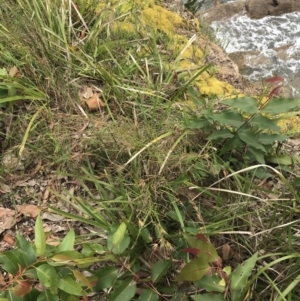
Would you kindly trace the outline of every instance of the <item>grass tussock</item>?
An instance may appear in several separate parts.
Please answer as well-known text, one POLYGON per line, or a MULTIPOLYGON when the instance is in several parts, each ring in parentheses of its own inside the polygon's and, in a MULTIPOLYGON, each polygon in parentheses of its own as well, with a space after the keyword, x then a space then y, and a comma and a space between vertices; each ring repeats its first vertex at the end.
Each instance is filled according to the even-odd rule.
MULTIPOLYGON (((218 80, 216 67, 206 60, 206 46, 198 48, 196 36, 190 37, 191 23, 151 1, 132 1, 122 2, 54 0, 48 1, 10 0, 0 4, 0 67, 2 71, 17 66, 18 74, 1 76, 0 97, 0 135, 2 159, 10 153, 10 158, 22 163, 22 169, 13 164, 0 164, 0 183, 12 186, 11 192, 3 195, 3 201, 11 206, 24 200, 40 205, 80 224, 89 225, 90 232, 83 234, 76 228, 76 238, 80 248, 90 248, 93 243, 99 243, 116 257, 97 262, 93 269, 114 266, 118 271, 118 278, 109 289, 116 293, 123 280, 133 279, 142 290, 148 289, 164 300, 180 300, 175 297, 208 294, 209 290, 195 281, 188 281, 189 285, 172 284, 178 273, 191 259, 181 250, 188 245, 186 235, 204 234, 210 240, 223 262, 222 267, 229 266, 234 270, 257 252, 258 258, 243 281, 244 286, 236 298, 227 291, 236 289, 218 271, 218 281, 226 281, 219 300, 299 300, 299 218, 298 173, 297 166, 269 165, 264 162, 256 163, 265 153, 252 156, 244 146, 222 154, 222 143, 208 139, 209 135, 219 130, 218 123, 211 116, 224 109, 220 103, 224 98, 241 94, 234 87, 218 80), (34 178, 39 182, 54 179, 51 183, 49 204, 43 203, 44 190, 31 192, 17 181, 34 178), (88 88, 99 93, 102 105, 94 112, 89 111, 79 92, 88 88), (153 267, 157 261, 165 268, 159 279, 153 276, 153 267), (68 210, 60 207, 60 203, 66 203, 68 210), (125 228, 120 238, 115 237, 125 228)), ((105 291, 99 290, 98 295, 105 300, 115 300, 105 291)), ((202 36, 198 22, 191 30, 202 36)), ((264 152, 274 154, 274 146, 279 146, 274 143, 264 152)))

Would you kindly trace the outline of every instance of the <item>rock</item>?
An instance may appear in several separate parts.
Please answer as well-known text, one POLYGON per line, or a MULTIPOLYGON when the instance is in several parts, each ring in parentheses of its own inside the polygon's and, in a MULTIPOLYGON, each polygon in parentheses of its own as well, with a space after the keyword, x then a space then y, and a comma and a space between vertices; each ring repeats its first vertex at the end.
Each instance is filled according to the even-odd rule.
POLYGON ((238 1, 221 4, 215 6, 207 10, 203 13, 200 13, 204 21, 209 24, 215 21, 225 20, 237 14, 241 14, 246 10, 247 14, 250 18, 257 19, 262 18, 268 16, 278 16, 286 13, 290 13, 296 11, 300 11, 300 0, 246 0, 244 1, 238 1))
POLYGON ((247 13, 250 18, 257 19, 262 18, 269 15, 278 16, 286 13, 290 13, 296 11, 300 11, 300 1, 298 0, 247 0, 246 3, 245 8, 246 6, 247 13))
POLYGON ((207 23, 209 24, 215 21, 225 20, 237 14, 241 14, 244 10, 245 6, 245 1, 239 1, 235 2, 231 2, 223 4, 219 4, 205 11, 202 15, 203 20, 207 23))

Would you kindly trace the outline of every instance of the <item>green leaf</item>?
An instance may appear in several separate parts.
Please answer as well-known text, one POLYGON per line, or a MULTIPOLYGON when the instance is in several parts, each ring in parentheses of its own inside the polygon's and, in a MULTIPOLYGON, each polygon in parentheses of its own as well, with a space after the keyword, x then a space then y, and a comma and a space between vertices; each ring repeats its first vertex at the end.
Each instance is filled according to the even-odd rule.
POLYGON ((226 139, 234 137, 234 135, 232 133, 229 129, 220 129, 222 130, 217 130, 212 133, 212 134, 207 137, 208 141, 209 140, 226 139))
POLYGON ((109 295, 108 301, 127 301, 131 300, 134 296, 136 292, 136 283, 130 280, 130 279, 128 280, 122 281, 120 285, 116 288, 110 296, 109 295))
POLYGON ((138 301, 158 301, 159 299, 159 295, 153 291, 149 289, 147 289, 143 291, 143 293, 139 296, 138 301))
POLYGON ((9 301, 23 301, 23 297, 19 297, 15 295, 12 291, 13 290, 9 290, 5 292, 3 297, 7 299, 9 301))
POLYGON ((42 284, 46 287, 50 288, 52 294, 57 294, 58 282, 59 279, 55 269, 51 266, 47 264, 43 264, 37 267, 36 266, 37 276, 38 278, 41 283, 42 284))
POLYGON ((58 285, 59 289, 60 289, 70 294, 70 295, 81 296, 85 295, 85 293, 83 291, 81 286, 74 280, 69 276, 66 277, 62 279, 59 279, 58 285))
POLYGON ((222 102, 227 105, 231 105, 230 106, 248 114, 255 114, 259 112, 258 107, 258 102, 255 98, 249 97, 240 97, 242 98, 226 99, 222 101, 222 102))
POLYGON ((252 128, 244 128, 237 132, 240 139, 248 145, 260 150, 266 152, 265 148, 263 146, 259 141, 258 139, 254 134, 251 129, 252 128))
POLYGON ((194 283, 196 287, 204 289, 208 292, 224 292, 225 288, 224 286, 219 285, 219 283, 221 280, 218 276, 214 275, 208 276, 209 275, 205 275, 203 278, 195 282, 194 283))
POLYGON ((288 136, 278 134, 274 134, 262 133, 257 136, 257 137, 260 142, 264 145, 272 145, 276 142, 280 142, 285 140, 288 139, 288 136))
POLYGON ((51 290, 45 290, 38 296, 37 301, 58 301, 59 299, 57 295, 53 295, 50 291, 51 290))
POLYGON ((184 234, 184 238, 190 247, 197 249, 200 251, 196 256, 198 257, 196 258, 200 258, 205 262, 209 263, 211 262, 218 261, 219 257, 215 248, 213 244, 212 245, 209 241, 205 241, 194 236, 189 236, 191 235, 184 234))
POLYGON ((151 235, 148 229, 147 228, 143 228, 142 230, 141 228, 140 235, 145 242, 147 243, 151 243, 152 241, 153 240, 151 235))
POLYGON ((253 156, 258 163, 265 164, 264 152, 263 152, 260 150, 255 149, 255 148, 250 147, 249 146, 247 154, 248 153, 253 156))
POLYGON ((239 112, 235 111, 231 111, 227 110, 229 111, 224 111, 218 114, 215 114, 213 117, 214 120, 220 124, 225 125, 230 125, 236 127, 240 127, 244 122, 244 117, 239 112))
POLYGON ((106 268, 101 268, 96 272, 93 274, 98 277, 98 280, 94 288, 95 291, 99 291, 105 288, 109 288, 113 286, 117 278, 118 274, 118 270, 114 267, 110 267, 106 268))
POLYGON ((175 281, 193 281, 193 282, 201 279, 207 272, 210 268, 209 264, 204 260, 201 258, 195 258, 186 265, 184 267, 177 276, 176 275, 175 281))
POLYGON ((8 74, 6 69, 4 68, 0 68, 0 77, 6 77, 8 74))
POLYGON ((228 152, 229 150, 230 152, 234 149, 240 148, 244 143, 242 141, 238 136, 236 133, 233 137, 227 140, 221 149, 221 150, 220 154, 222 155, 228 152))
POLYGON ((269 155, 271 156, 266 156, 266 161, 269 162, 280 165, 292 165, 293 163, 293 162, 290 156, 286 155, 269 155))
POLYGON ((90 247, 96 252, 94 253, 100 254, 101 254, 101 255, 105 253, 104 247, 100 244, 91 244, 90 247))
POLYGON ((69 231, 57 248, 57 252, 55 253, 58 253, 62 251, 72 251, 74 249, 75 237, 75 233, 73 229, 69 231))
POLYGON ((19 267, 22 267, 21 261, 22 259, 21 255, 21 251, 17 249, 14 249, 16 250, 6 252, 1 255, 0 256, 0 261, 2 269, 13 275, 14 275, 19 271, 19 267))
POLYGON ((255 254, 242 264, 237 267, 230 276, 231 281, 230 282, 231 300, 234 301, 239 301, 243 298, 242 297, 245 292, 243 292, 243 288, 247 285, 248 278, 251 274, 252 270, 254 267, 256 263, 258 256, 256 252, 255 254))
POLYGON ((17 246, 24 254, 24 259, 25 263, 24 267, 27 266, 28 266, 36 262, 36 255, 34 250, 29 242, 23 237, 22 237, 18 232, 16 236, 17 240, 17 246))
POLYGON ((123 239, 118 245, 114 246, 112 242, 113 242, 113 234, 115 233, 110 233, 107 238, 107 249, 112 251, 114 254, 119 255, 123 253, 126 250, 130 243, 130 237, 127 235, 125 235, 123 239))
POLYGON ((206 119, 202 118, 198 117, 200 118, 195 118, 191 120, 189 120, 186 126, 187 129, 200 129, 208 126, 209 124, 209 123, 206 119))
POLYGON ((171 266, 171 261, 163 260, 162 260, 155 262, 155 263, 152 268, 151 273, 151 280, 155 283, 157 283, 168 271, 171 266))
POLYGON ((252 125, 257 127, 260 129, 266 129, 270 130, 279 131, 281 128, 272 120, 264 116, 260 115, 257 115, 252 118, 251 118, 249 122, 251 126, 252 125))
POLYGON ((36 252, 38 256, 40 256, 44 255, 46 248, 46 244, 45 235, 43 227, 43 223, 41 218, 39 214, 38 216, 35 224, 35 242, 36 252))
POLYGON ((191 298, 196 301, 226 301, 223 296, 218 294, 219 295, 215 294, 200 294, 198 295, 192 295, 191 298))
POLYGON ((300 101, 299 98, 272 98, 272 99, 268 101, 268 102, 261 110, 261 112, 273 115, 277 115, 279 114, 288 112, 296 108, 300 105, 300 101))
POLYGON ((113 235, 112 240, 112 245, 115 246, 119 245, 122 241, 124 238, 126 231, 127 227, 125 223, 123 221, 119 226, 117 230, 113 235))

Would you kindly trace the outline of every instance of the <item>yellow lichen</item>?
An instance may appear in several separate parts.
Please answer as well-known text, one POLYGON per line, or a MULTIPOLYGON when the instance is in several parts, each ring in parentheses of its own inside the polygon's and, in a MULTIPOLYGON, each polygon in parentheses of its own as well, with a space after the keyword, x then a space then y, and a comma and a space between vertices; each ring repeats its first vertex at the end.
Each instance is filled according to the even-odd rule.
POLYGON ((146 24, 162 31, 168 34, 171 33, 175 33, 176 31, 176 27, 179 27, 184 25, 183 19, 178 15, 175 13, 168 11, 162 7, 157 5, 153 5, 152 7, 149 7, 143 10, 142 15, 143 21, 145 25, 147 25, 146 24))

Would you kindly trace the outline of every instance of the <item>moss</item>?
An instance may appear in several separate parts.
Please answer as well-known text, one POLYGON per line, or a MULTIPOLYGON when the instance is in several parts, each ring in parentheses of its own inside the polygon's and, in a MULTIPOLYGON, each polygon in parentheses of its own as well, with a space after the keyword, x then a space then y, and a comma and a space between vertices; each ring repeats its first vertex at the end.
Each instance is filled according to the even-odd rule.
MULTIPOLYGON (((138 29, 141 35, 146 36, 151 30, 156 31, 160 31, 166 35, 166 40, 163 41, 165 49, 167 49, 169 58, 174 59, 174 64, 170 63, 165 65, 170 68, 177 72, 187 72, 183 73, 187 80, 202 68, 204 65, 203 61, 205 57, 204 50, 198 45, 197 40, 185 49, 189 42, 186 36, 178 34, 182 28, 185 30, 191 26, 190 22, 185 20, 177 14, 166 9, 161 6, 154 4, 154 0, 136 0, 120 2, 115 0, 109 2, 109 11, 114 12, 115 18, 124 14, 124 19, 119 19, 113 22, 111 26, 113 32, 123 32, 132 33, 138 29)), ((206 72, 200 75, 195 84, 203 95, 211 95, 209 94, 224 96, 237 92, 230 84, 223 82, 212 76, 206 72)), ((200 36, 200 25, 198 20, 193 20, 193 32, 197 32, 200 36)), ((100 3, 98 8, 104 10, 103 3, 100 3)), ((146 49, 139 52, 139 55, 145 53, 146 49)))
POLYGON ((183 19, 178 15, 175 13, 168 11, 162 7, 157 5, 153 5, 152 7, 149 7, 143 10, 142 15, 144 25, 148 25, 151 26, 157 30, 158 29, 168 34, 176 32, 176 28, 184 25, 183 19))

